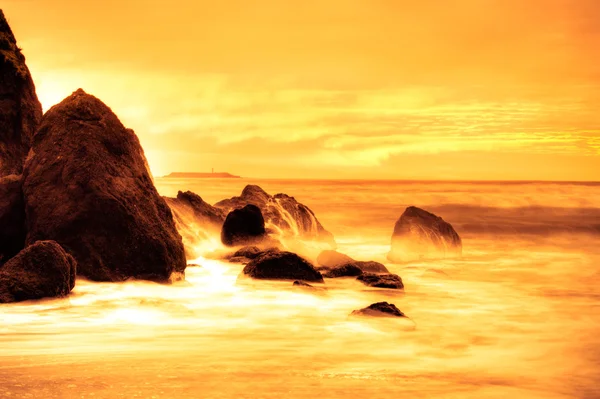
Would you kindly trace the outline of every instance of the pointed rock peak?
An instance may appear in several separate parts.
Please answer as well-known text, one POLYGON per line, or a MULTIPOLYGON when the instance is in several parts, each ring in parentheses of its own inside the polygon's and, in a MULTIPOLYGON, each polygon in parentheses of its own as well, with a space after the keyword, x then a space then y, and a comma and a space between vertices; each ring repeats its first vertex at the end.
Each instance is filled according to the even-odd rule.
POLYGON ((2 64, 2 69, 7 68, 11 70, 12 74, 23 81, 28 80, 29 72, 25 64, 25 58, 21 52, 20 48, 17 45, 15 37, 1 9, 0 12, 0 61, 2 64))
POLYGON ((58 113, 67 115, 73 120, 78 120, 86 122, 95 122, 103 119, 110 118, 118 119, 112 110, 106 104, 96 97, 87 93, 83 89, 78 89, 59 103, 55 105, 48 111, 47 116, 50 117, 58 113))
POLYGON ((423 209, 413 206, 408 206, 403 214, 403 216, 416 217, 434 219, 438 219, 439 217, 423 209))

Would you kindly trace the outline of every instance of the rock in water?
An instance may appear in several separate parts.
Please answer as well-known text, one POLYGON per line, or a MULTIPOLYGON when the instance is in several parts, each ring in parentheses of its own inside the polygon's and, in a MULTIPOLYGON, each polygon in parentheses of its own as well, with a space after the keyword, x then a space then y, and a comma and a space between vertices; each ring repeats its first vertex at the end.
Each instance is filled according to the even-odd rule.
POLYGON ((365 308, 358 310, 354 310, 351 314, 351 316, 363 316, 386 317, 406 317, 404 313, 398 309, 395 305, 385 302, 379 302, 371 305, 365 308))
POLYGON ((16 44, 16 40, 1 9, 0 11, 0 177, 15 174, 21 174, 24 161, 29 151, 31 139, 38 127, 42 116, 42 108, 35 92, 35 87, 28 69, 25 63, 25 58, 16 44))
POLYGON ((250 204, 241 208, 235 209, 228 214, 223 225, 221 233, 221 240, 224 245, 230 246, 250 244, 259 242, 266 238, 265 222, 259 208, 254 205, 250 204))
POLYGON ((25 207, 22 192, 22 181, 21 176, 9 175, 4 177, 0 177, 0 266, 24 248, 26 232, 25 229, 25 207))
POLYGON ((364 273, 356 278, 364 284, 371 287, 393 289, 403 289, 404 287, 402 280, 398 275, 394 274, 384 274, 364 273))
POLYGON ((355 261, 353 262, 349 263, 359 268, 364 272, 375 273, 389 273, 389 270, 382 264, 378 262, 372 261, 355 261))
POLYGON ((243 274, 256 279, 279 280, 295 280, 317 282, 323 282, 323 278, 320 272, 315 269, 312 264, 303 258, 293 253, 285 251, 267 251, 262 254, 247 264, 243 270, 243 274))
POLYGON ((184 273, 186 262, 182 240, 175 227, 171 211, 154 186, 143 150, 135 133, 124 127, 116 116, 104 103, 80 89, 47 112, 33 140, 32 153, 25 164, 23 190, 26 207, 27 243, 43 240, 55 240, 77 259, 79 274, 96 281, 122 281, 130 277, 165 282, 184 273))
POLYGON ((407 208, 396 223, 392 237, 391 248, 388 258, 393 262, 400 262, 423 258, 441 258, 453 256, 460 256, 462 252, 462 243, 460 238, 452 226, 441 218, 420 208, 411 206, 407 208))
POLYGON ((346 255, 341 253, 334 250, 323 250, 318 256, 316 260, 318 265, 324 267, 333 268, 344 264, 349 263, 354 261, 354 259, 346 255))
POLYGON ((325 230, 312 211, 306 206, 296 201, 294 197, 283 194, 270 195, 257 185, 247 185, 242 191, 241 196, 223 200, 215 204, 215 207, 223 209, 228 212, 236 208, 239 208, 249 204, 259 207, 266 222, 270 226, 281 232, 285 236, 316 240, 325 242, 335 246, 335 241, 331 233, 325 230))
POLYGON ((359 276, 364 272, 360 268, 355 265, 351 263, 348 263, 343 265, 331 268, 327 268, 327 270, 323 272, 323 276, 327 278, 353 277, 359 276))
POLYGON ((37 241, 23 250, 5 264, 0 267, 0 303, 14 302, 47 297, 59 297, 67 295, 75 286, 76 268, 76 262, 72 256, 65 252, 61 246, 54 241, 37 241))

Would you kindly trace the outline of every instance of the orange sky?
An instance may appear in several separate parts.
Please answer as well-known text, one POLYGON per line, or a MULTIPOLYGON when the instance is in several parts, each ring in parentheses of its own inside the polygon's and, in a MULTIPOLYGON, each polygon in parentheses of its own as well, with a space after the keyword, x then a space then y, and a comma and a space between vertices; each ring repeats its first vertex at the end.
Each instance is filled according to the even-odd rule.
POLYGON ((251 177, 600 180, 600 1, 592 0, 366 0, 272 1, 122 0, 84 1, 76 0, 3 0, 2 6, 28 61, 44 110, 80 87, 104 100, 140 137, 155 176, 175 171, 225 171, 251 177))

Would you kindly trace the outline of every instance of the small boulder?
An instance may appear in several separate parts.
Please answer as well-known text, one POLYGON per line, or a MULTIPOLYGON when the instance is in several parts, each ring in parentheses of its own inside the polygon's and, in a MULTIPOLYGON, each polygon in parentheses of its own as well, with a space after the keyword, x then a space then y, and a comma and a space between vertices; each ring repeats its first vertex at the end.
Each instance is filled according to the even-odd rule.
POLYGON ((243 270, 243 275, 257 279, 280 280, 298 280, 316 282, 323 282, 323 278, 320 272, 315 269, 312 264, 303 258, 293 253, 285 251, 267 251, 262 254, 247 264, 243 270))
POLYGON ((234 253, 232 257, 244 257, 249 259, 253 259, 263 252, 261 249, 256 246, 247 246, 241 248, 234 253))
POLYGON ((398 289, 403 289, 404 287, 401 277, 395 274, 382 274, 368 273, 364 273, 356 278, 367 286, 379 288, 398 289))
POLYGON ((76 262, 72 256, 65 252, 61 246, 54 241, 37 241, 20 252, 0 268, 0 303, 14 302, 49 297, 57 297, 66 296, 75 287, 76 267, 76 262))
POLYGON ((306 288, 314 288, 314 286, 305 282, 296 280, 296 281, 293 282, 293 286, 301 287, 306 288))
POLYGON ((358 310, 354 310, 351 314, 351 316, 362 316, 385 317, 406 317, 404 313, 398 309, 395 305, 385 302, 379 302, 371 305, 365 308, 358 310))
POLYGON ((431 213, 419 208, 412 206, 406 209, 395 225, 391 243, 391 250, 388 255, 388 259, 393 262, 400 262, 413 260, 423 258, 441 258, 453 256, 460 256, 462 252, 462 243, 460 238, 452 226, 441 218, 431 213))
POLYGON ((360 276, 364 272, 360 268, 352 263, 348 263, 343 265, 331 268, 326 268, 323 272, 323 277, 329 278, 352 277, 360 276))
POLYGON ((4 177, 0 177, 0 265, 6 262, 24 248, 26 235, 25 224, 25 208, 22 191, 22 181, 21 176, 9 175, 4 177))
POLYGON ((355 266, 359 268, 364 272, 373 273, 389 273, 389 270, 382 264, 378 262, 372 261, 354 261, 348 264, 355 266))
POLYGON ((235 209, 228 214, 223 225, 221 233, 221 240, 224 245, 229 246, 242 245, 256 243, 264 240, 266 236, 264 220, 260 210, 257 206, 250 204, 241 208, 235 209))
POLYGON ((354 261, 354 259, 346 255, 341 253, 334 250, 323 250, 318 256, 316 260, 319 266, 333 268, 344 264, 349 263, 354 261))

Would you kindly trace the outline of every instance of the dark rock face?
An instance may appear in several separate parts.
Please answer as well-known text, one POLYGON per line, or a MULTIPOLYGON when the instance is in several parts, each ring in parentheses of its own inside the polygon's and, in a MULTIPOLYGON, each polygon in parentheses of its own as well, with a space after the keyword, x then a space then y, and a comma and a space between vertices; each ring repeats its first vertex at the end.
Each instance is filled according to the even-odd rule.
POLYGON ((177 230, 182 236, 187 258, 196 258, 201 254, 196 252, 194 245, 220 232, 226 215, 224 211, 214 207, 207 203, 198 195, 190 191, 183 192, 179 191, 176 198, 163 197, 173 213, 177 230))
POLYGON ((264 239, 266 235, 264 219, 259 208, 254 205, 250 204, 241 208, 231 211, 227 216, 223 225, 221 233, 221 240, 224 245, 229 246, 242 245, 256 243, 264 239))
POLYGON ((15 174, 21 174, 24 161, 29 151, 31 139, 38 127, 42 116, 42 108, 35 92, 35 87, 28 69, 25 63, 25 58, 16 44, 16 40, 1 9, 0 11, 0 177, 15 174))
POLYGON ((145 156, 135 132, 125 128, 111 110, 97 98, 78 90, 46 113, 33 140, 32 153, 25 164, 23 189, 27 219, 27 243, 43 240, 55 240, 75 257, 79 274, 96 281, 122 281, 130 277, 165 282, 184 273, 186 262, 182 240, 175 227, 171 211, 163 199, 158 194, 149 173, 145 156))
POLYGON ((37 241, 20 252, 0 268, 0 303, 4 303, 51 297, 58 297, 67 295, 75 286, 76 268, 76 262, 72 256, 66 253, 60 245, 54 241, 37 241))
POLYGON ((399 262, 412 260, 426 257, 431 258, 442 258, 452 256, 460 256, 462 252, 462 243, 460 238, 452 226, 441 218, 420 208, 410 206, 407 208, 396 223, 392 237, 391 248, 388 258, 394 262, 399 262))
POLYGON ((404 313, 398 309, 395 305, 385 302, 378 302, 360 310, 356 310, 351 313, 352 316, 363 316, 386 317, 406 317, 404 313))
POLYGON ((349 263, 354 261, 354 259, 346 255, 341 253, 334 250, 323 250, 318 256, 316 260, 318 265, 324 267, 333 268, 344 264, 349 263))
POLYGON ((356 278, 364 284, 371 287, 381 288, 396 289, 403 289, 404 287, 402 280, 398 275, 392 274, 384 274, 364 273, 356 278))
POLYGON ((289 236, 315 240, 326 242, 335 245, 335 241, 332 234, 325 230, 312 211, 307 207, 286 194, 278 194, 271 196, 258 186, 254 185, 247 185, 243 190, 240 196, 223 200, 215 204, 215 207, 229 211, 250 204, 259 207, 266 222, 270 226, 279 231, 285 236, 289 236))
POLYGON ((25 226, 25 207, 22 192, 22 181, 21 176, 9 175, 10 176, 0 177, 0 266, 24 248, 26 235, 25 226))
POLYGON ((359 276, 364 272, 360 268, 355 265, 351 263, 348 263, 343 265, 332 268, 328 268, 327 270, 323 272, 323 276, 327 278, 353 277, 359 276))
POLYGON ((298 280, 316 282, 323 282, 323 278, 320 272, 317 271, 310 262, 293 253, 285 251, 269 251, 262 254, 247 264, 243 270, 244 275, 257 279, 280 280, 298 280))

